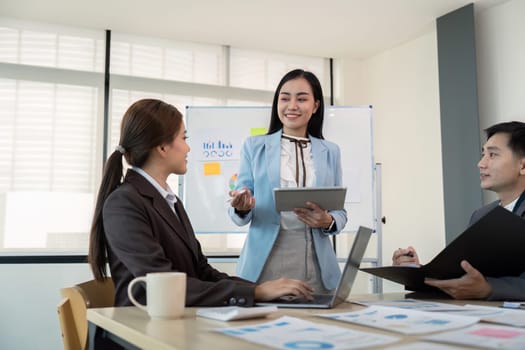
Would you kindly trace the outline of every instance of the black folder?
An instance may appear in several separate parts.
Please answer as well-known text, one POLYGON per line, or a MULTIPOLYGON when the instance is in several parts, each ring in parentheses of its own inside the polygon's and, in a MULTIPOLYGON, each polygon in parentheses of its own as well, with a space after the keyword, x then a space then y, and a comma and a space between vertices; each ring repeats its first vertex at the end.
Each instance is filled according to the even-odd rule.
POLYGON ((460 265, 461 260, 466 260, 486 277, 518 276, 525 271, 525 220, 498 206, 492 210, 462 233, 427 264, 419 267, 403 266, 390 266, 370 268, 361 268, 360 270, 404 285, 407 290, 427 292, 439 290, 423 283, 425 278, 446 279, 459 278, 465 274, 460 265))

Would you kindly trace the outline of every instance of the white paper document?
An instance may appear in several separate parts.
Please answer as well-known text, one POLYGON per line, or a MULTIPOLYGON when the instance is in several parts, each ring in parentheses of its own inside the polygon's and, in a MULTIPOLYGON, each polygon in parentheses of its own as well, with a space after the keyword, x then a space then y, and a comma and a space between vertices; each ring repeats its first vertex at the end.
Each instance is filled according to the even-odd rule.
POLYGON ((363 301, 351 301, 355 303, 368 306, 375 305, 394 307, 413 310, 439 312, 449 312, 454 315, 471 316, 478 317, 481 321, 501 324, 519 327, 525 327, 525 311, 519 310, 496 307, 491 307, 468 304, 464 306, 436 302, 411 299, 401 299, 399 300, 363 301))
POLYGON ((255 307, 248 307, 230 306, 228 307, 215 307, 201 308, 197 310, 196 315, 202 317, 223 321, 229 321, 255 318, 264 317, 273 312, 279 311, 276 306, 255 307))
POLYGON ((467 346, 482 347, 487 349, 521 350, 525 349, 525 329, 503 326, 491 325, 483 324, 479 324, 471 327, 453 331, 440 333, 433 335, 424 337, 423 339, 432 341, 455 344, 467 346))
POLYGON ((374 305, 360 311, 331 314, 321 314, 316 316, 323 317, 345 322, 353 323, 405 334, 418 334, 443 331, 472 325, 478 322, 480 318, 469 316, 463 316, 444 313, 429 312, 380 306, 374 305))
POLYGON ((479 317, 481 321, 501 324, 513 326, 518 327, 525 327, 525 312, 522 310, 518 310, 508 309, 496 307, 491 307, 466 304, 462 310, 458 311, 454 311, 454 315, 455 314, 466 316, 472 316, 479 317))
POLYGON ((389 300, 367 301, 356 301, 352 300, 352 302, 362 305, 369 306, 376 305, 392 307, 396 307, 406 309, 425 311, 449 311, 464 310, 463 306, 451 304, 420 300, 407 298, 408 299, 389 300))
POLYGON ((347 328, 311 322, 296 318, 285 316, 270 322, 262 323, 254 325, 215 329, 215 331, 250 342, 267 346, 272 348, 289 350, 292 349, 329 349, 333 350, 344 349, 356 349, 387 344, 400 340, 398 337, 387 336, 379 334, 357 331, 347 328))
POLYGON ((463 350, 465 347, 458 347, 451 345, 447 344, 433 343, 420 341, 416 341, 411 343, 396 345, 386 347, 385 349, 390 350, 423 350, 421 349, 428 350, 463 350))

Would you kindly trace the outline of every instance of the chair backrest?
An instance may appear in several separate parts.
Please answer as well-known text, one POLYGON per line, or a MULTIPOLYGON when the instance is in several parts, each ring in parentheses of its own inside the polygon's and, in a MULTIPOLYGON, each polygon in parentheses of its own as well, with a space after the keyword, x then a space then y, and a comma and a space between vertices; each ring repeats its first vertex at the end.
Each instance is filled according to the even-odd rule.
POLYGON ((110 307, 114 305, 114 286, 112 278, 108 277, 103 281, 90 280, 71 287, 61 288, 60 293, 63 298, 58 307, 59 320, 60 322, 65 350, 83 350, 87 349, 87 333, 88 328, 86 314, 88 308, 103 307, 110 307))
POLYGON ((77 330, 75 326, 71 304, 69 298, 63 298, 58 305, 58 314, 60 325, 62 332, 62 336, 64 347, 64 349, 68 350, 81 349, 80 343, 77 330))

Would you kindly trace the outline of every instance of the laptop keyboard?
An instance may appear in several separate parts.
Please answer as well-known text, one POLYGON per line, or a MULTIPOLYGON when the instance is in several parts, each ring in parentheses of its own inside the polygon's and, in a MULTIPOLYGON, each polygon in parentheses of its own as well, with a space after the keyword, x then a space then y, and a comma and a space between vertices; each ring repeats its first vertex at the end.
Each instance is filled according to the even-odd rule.
POLYGON ((332 299, 333 299, 333 295, 321 294, 315 294, 317 295, 313 295, 314 300, 309 300, 304 298, 293 296, 284 296, 278 299, 280 303, 281 302, 292 304, 329 304, 332 299))

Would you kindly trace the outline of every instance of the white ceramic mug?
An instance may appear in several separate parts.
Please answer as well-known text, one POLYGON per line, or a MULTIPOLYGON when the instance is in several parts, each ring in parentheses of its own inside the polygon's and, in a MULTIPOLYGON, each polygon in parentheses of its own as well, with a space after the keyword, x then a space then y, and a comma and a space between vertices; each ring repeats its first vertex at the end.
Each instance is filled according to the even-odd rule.
POLYGON ((173 319, 182 317, 184 313, 186 290, 186 274, 182 272, 160 272, 156 273, 149 273, 144 277, 138 277, 132 280, 128 286, 128 296, 132 303, 139 308, 147 311, 150 317, 155 318, 173 319), (139 282, 146 282, 146 294, 147 304, 143 305, 134 298, 132 291, 134 285, 139 282))

